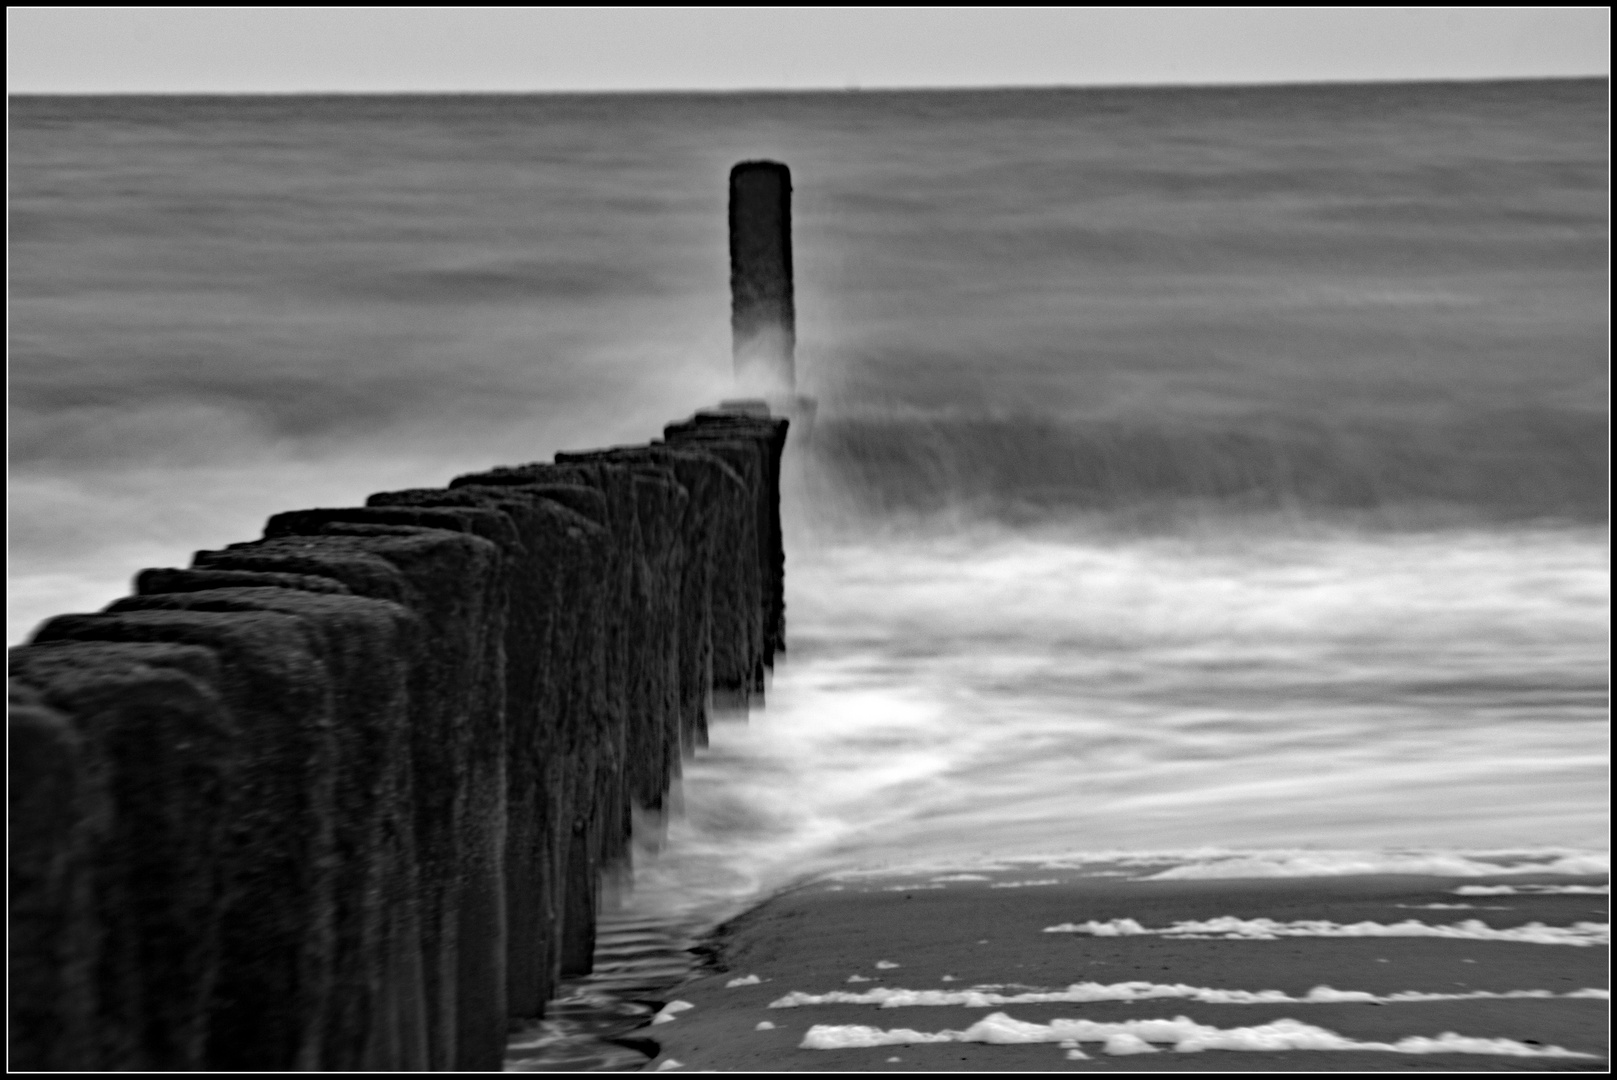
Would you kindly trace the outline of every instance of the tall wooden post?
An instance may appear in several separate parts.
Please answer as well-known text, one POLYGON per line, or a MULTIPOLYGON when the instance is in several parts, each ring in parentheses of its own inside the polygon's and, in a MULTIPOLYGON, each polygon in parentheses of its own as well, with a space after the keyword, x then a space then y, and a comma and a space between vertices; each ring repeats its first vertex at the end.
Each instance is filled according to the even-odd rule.
POLYGON ((745 161, 732 167, 729 185, 729 235, 731 267, 733 351, 737 385, 743 392, 768 397, 792 394, 795 389, 794 351, 795 327, 791 231, 791 179, 786 165, 770 161, 745 161))

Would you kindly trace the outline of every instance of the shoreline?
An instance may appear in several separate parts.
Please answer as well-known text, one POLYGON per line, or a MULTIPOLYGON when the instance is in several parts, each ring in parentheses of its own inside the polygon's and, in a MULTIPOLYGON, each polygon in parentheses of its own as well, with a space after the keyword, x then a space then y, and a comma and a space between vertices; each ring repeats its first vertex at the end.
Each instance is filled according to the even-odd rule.
POLYGON ((1486 934, 1537 922, 1553 928, 1606 920, 1607 896, 1588 892, 1456 895, 1461 886, 1605 885, 1603 876, 1508 874, 1484 878, 1391 875, 1193 880, 1128 880, 1022 869, 965 874, 820 880, 777 895, 719 927, 710 938, 712 965, 672 993, 689 1008, 665 1006, 653 1025, 636 1033, 661 1048, 647 1070, 875 1071, 1178 1070, 1207 1071, 1604 1070, 1608 1001, 1567 994, 1606 986, 1607 947, 1423 936, 1282 936, 1267 940, 1044 932, 1060 924, 1132 919, 1148 929, 1224 917, 1300 922, 1456 925, 1475 919, 1486 934), (1028 1027, 985 1036, 981 1021, 996 1014, 1050 1030, 1079 1019, 1105 1024, 1180 1017, 1225 1031, 1290 1020, 1358 1041, 1385 1043, 1452 1032, 1474 1039, 1510 1039, 1535 1056, 1479 1053, 1296 1049, 1173 1053, 1174 1044, 1084 1041, 1069 1046, 1028 1027), (1223 1001, 1186 995, 1196 991, 1278 991, 1297 999, 1322 986, 1377 995, 1470 995, 1544 990, 1549 997, 1461 997, 1419 1001, 1223 1001), (1097 986, 1076 996, 1129 995, 1119 984, 1146 986, 1138 1000, 1029 1000, 1076 984, 1097 986), (852 1028, 874 1029, 895 1044, 805 1048, 805 1035, 818 1025, 820 1045, 872 1038, 852 1028), (914 1042, 897 1031, 963 1034, 972 1041, 914 1042), (993 1001, 964 1004, 956 991, 997 986, 993 1001), (1543 1056, 1553 1047, 1586 1056, 1543 1056), (771 1007, 792 994, 803 1004, 771 1007))

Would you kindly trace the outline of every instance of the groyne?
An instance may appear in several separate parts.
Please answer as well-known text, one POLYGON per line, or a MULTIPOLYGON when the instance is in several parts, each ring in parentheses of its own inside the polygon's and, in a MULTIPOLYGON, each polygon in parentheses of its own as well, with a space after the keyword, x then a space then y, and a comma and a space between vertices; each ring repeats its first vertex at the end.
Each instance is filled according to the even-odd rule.
POLYGON ((376 493, 362 506, 277 513, 257 540, 197 553, 190 568, 143 570, 134 592, 98 613, 57 616, 10 654, 11 958, 10 1068, 20 1070, 499 1070, 510 1019, 538 1016, 562 977, 589 971, 602 878, 626 860, 633 807, 661 808, 683 754, 704 743, 710 714, 755 703, 785 635, 778 476, 788 423, 757 402, 734 402, 667 427, 661 440, 458 477, 448 487, 376 493))

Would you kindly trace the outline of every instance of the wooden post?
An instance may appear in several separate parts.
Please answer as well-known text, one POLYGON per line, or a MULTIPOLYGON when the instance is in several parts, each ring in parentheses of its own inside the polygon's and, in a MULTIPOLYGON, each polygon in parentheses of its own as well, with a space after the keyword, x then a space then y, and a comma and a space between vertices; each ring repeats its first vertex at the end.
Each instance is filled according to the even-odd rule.
POLYGON ((770 161, 745 161, 731 169, 729 192, 729 235, 731 266, 733 351, 737 385, 743 392, 768 397, 792 394, 795 389, 794 353, 795 327, 791 232, 791 179, 786 165, 770 161))

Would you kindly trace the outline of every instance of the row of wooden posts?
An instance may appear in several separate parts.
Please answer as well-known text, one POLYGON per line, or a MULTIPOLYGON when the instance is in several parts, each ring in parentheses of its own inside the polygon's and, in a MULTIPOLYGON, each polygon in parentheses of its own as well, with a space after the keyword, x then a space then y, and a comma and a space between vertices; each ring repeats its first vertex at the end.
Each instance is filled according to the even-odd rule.
MULTIPOLYGON (((21 1070, 484 1070, 500 1068, 509 1019, 539 1016, 562 978, 590 970, 602 875, 626 859, 633 807, 660 808, 683 755, 703 744, 713 710, 746 710, 785 639, 779 469, 789 421, 749 398, 668 426, 662 440, 459 477, 446 488, 377 493, 362 506, 278 513, 259 540, 197 553, 190 568, 143 570, 133 594, 94 614, 57 616, 10 655, 10 1067, 21 1070)), ((743 162, 730 175, 733 320, 738 385, 784 401, 794 387, 789 173, 776 162, 743 162)))
POLYGON ((30 1069, 499 1069, 509 1017, 536 1017, 562 977, 590 970, 601 874, 626 857, 632 806, 659 808, 683 754, 704 743, 709 710, 754 702, 785 635, 777 483, 787 421, 729 408, 668 427, 664 441, 457 478, 448 488, 381 493, 359 507, 297 511, 272 517, 261 540, 197 554, 191 568, 143 571, 134 594, 97 614, 57 616, 12 654, 12 1067, 30 1069))

